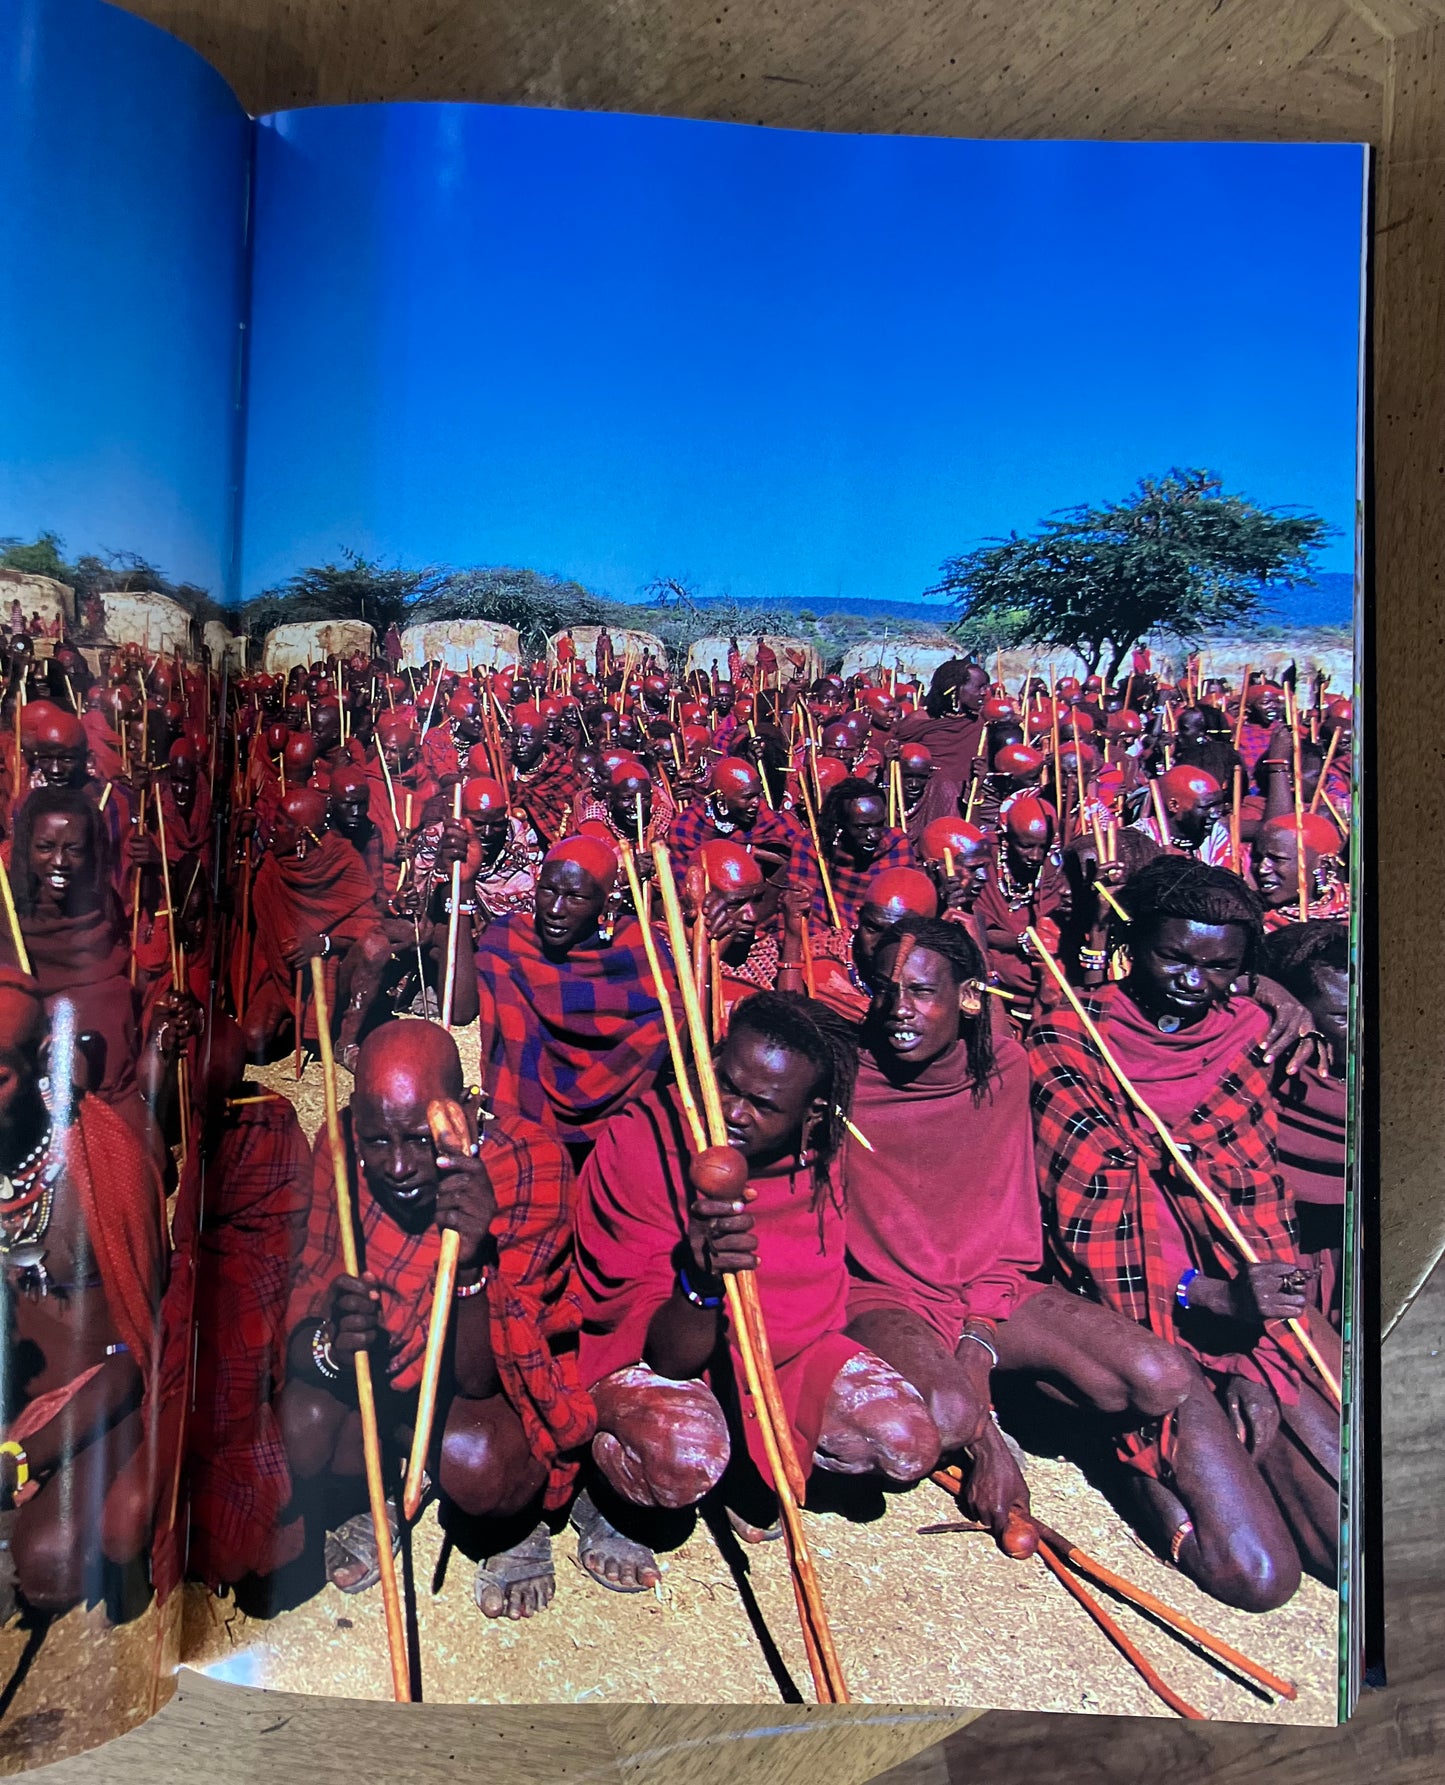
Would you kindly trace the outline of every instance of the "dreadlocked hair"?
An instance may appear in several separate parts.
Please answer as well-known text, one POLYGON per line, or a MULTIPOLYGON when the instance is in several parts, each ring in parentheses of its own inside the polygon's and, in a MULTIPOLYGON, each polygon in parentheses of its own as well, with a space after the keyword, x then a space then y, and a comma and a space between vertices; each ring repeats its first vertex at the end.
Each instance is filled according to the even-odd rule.
POLYGON ((1245 952, 1241 972, 1253 975, 1263 946, 1263 906, 1257 895, 1237 874, 1172 854, 1160 854, 1129 876, 1121 893, 1131 920, 1116 939, 1137 948, 1139 938, 1169 918, 1211 925, 1239 925, 1244 932, 1245 952))
POLYGON ((982 667, 971 659, 953 658, 938 666, 932 676, 925 704, 928 715, 936 719, 957 713, 955 690, 966 686, 973 672, 982 667))
POLYGON ((1314 919, 1306 922, 1287 925, 1267 937, 1263 949, 1262 967, 1264 972, 1281 983, 1294 996, 1304 1001, 1321 990, 1321 975, 1329 971, 1348 973, 1350 964, 1348 928, 1343 921, 1314 919))
POLYGON ((814 1206, 821 1209, 830 1189, 832 1165, 844 1142, 857 1074, 856 1034, 852 1026, 827 1006, 800 993, 759 991, 738 1002, 729 1016, 729 1035, 746 1031, 779 1048, 803 1056, 815 1068, 817 1079, 813 1095, 825 1108, 812 1133, 814 1206))
POLYGON ((111 885, 110 840, 101 813, 83 790, 57 786, 38 787, 23 804, 16 820, 12 856, 15 870, 13 892, 17 912, 22 916, 34 915, 38 893, 37 879, 30 864, 32 839, 38 822, 45 817, 60 814, 74 818, 82 828, 93 868, 98 908, 114 921, 120 921, 119 904, 111 885))
MULTIPOLYGON (((972 979, 987 984, 987 966, 975 941, 965 925, 924 917, 908 911, 879 938, 874 961, 881 959, 884 950, 906 936, 912 938, 915 946, 943 958, 955 988, 972 979)), ((991 1014, 985 1008, 972 1018, 959 1012, 959 1034, 964 1044, 974 1105, 983 1103, 996 1070, 991 1014)))
POLYGON ((848 776, 830 789, 825 798, 818 818, 819 840, 824 855, 831 854, 842 826, 846 807, 853 801, 866 797, 881 798, 878 785, 859 776, 848 776))

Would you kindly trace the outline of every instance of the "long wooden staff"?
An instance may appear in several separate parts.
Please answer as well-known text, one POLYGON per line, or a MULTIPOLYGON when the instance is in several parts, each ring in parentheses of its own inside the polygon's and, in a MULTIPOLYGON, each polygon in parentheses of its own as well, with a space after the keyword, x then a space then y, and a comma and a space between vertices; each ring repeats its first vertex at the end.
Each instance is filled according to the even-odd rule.
POLYGON ((1308 869, 1303 820, 1304 812, 1302 781, 1302 756, 1298 712, 1296 708, 1296 721, 1292 731, 1293 798, 1297 861, 1297 897, 1300 923, 1306 922, 1309 917, 1308 882, 1308 869))
POLYGON ((0 860, 0 895, 3 899, 5 914, 19 970, 26 975, 32 975, 32 968, 14 899, 10 879, 2 858, 0 860))
POLYGON ((1312 813, 1317 812, 1324 789, 1325 780, 1331 766, 1339 741, 1340 733, 1337 728, 1331 735, 1320 771, 1316 787, 1310 799, 1308 810, 1312 813))
MULTIPOLYGON (((444 1228, 441 1235, 412 1443, 403 1492, 403 1516, 409 1521, 416 1519, 424 1489, 424 1473, 436 1416, 441 1367, 455 1289, 459 1258, 460 1234, 453 1228, 444 1228)), ((430 1101, 427 1112, 433 1145, 439 1151, 454 1155, 465 1153, 472 1144, 463 1108, 448 1098, 430 1101)))
MULTIPOLYGON (((772 1363, 754 1272, 723 1276, 729 1317, 742 1359, 747 1387, 753 1400, 778 1499, 804 1637, 819 1702, 850 1702, 831 1633, 799 1510, 806 1489, 772 1363)), ((685 1011, 711 1146, 727 1146, 727 1133, 704 1020, 692 978, 685 927, 666 845, 657 841, 651 849, 685 1011)))
MULTIPOLYGON (((143 869, 137 866, 132 893, 130 980, 133 987, 137 982, 138 970, 137 953, 143 869)), ((146 787, 142 787, 139 793, 137 823, 139 835, 145 836, 146 787)))
MULTIPOLYGON (((1293 1702, 1299 1696, 1296 1683, 1273 1673, 1136 1583, 1113 1571, 1032 1514, 1029 1519, 1040 1541, 1070 1566, 1233 1669, 1278 1696, 1293 1702)), ((932 1481, 956 1499, 964 1487, 962 1470, 954 1465, 933 1472, 932 1481)), ((989 1532, 989 1527, 971 1519, 920 1528, 919 1534, 989 1532)))
POLYGON ((706 1134, 693 1093, 685 1055, 659 957, 651 924, 646 915, 646 901, 631 846, 624 841, 621 846, 621 856, 634 908, 638 915, 644 949, 655 994, 658 1000, 681 1103, 696 1150, 701 1152, 706 1146, 706 1134))
POLYGON ((1251 666, 1245 663, 1239 705, 1236 718, 1233 745, 1237 754, 1240 750, 1243 729, 1245 724, 1251 666))
POLYGON ((841 931, 843 927, 834 895, 830 874, 821 844, 817 815, 807 781, 806 771, 799 779, 807 821, 813 844, 832 928, 841 931))
MULTIPOLYGON (((410 1702, 411 1696, 407 1645, 391 1540, 370 1356, 365 1350, 357 1350, 354 1361, 368 1495, 376 1543, 394 1698, 398 1702, 410 1702)), ((320 956, 311 957, 311 971, 324 1083, 326 1127, 332 1158, 344 1272, 354 1278, 361 1276, 355 1236, 347 1160, 341 1137, 324 968, 320 956)))
MULTIPOLYGON (((1162 1141, 1174 1164, 1204 1202, 1249 1265, 1261 1263, 1259 1255, 1214 1189, 1203 1179, 1165 1125, 1126 1074, 1051 953, 1046 948, 1032 926, 1026 933, 1122 1090, 1162 1141)), ((1318 1372, 1337 1408, 1342 1406, 1341 1387, 1314 1343, 1305 1323, 1293 1316, 1285 1322, 1318 1372)))
MULTIPOLYGON (((450 905, 441 1018, 444 1028, 451 1029, 457 961, 460 914, 462 862, 458 860, 451 865, 450 905)), ((461 814, 462 787, 459 781, 453 789, 453 821, 460 824, 461 814)))

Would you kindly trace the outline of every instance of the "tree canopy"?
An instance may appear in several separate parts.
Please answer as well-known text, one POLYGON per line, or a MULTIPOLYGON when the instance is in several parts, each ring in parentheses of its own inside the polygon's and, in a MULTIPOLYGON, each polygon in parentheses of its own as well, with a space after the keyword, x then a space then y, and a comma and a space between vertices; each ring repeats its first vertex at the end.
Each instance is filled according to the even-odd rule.
POLYGON ((1333 530, 1316 514, 1270 510, 1224 490, 1221 478, 1206 470, 1176 468, 1163 477, 1143 479, 1127 498, 1102 507, 1080 506, 1049 517, 1032 536, 1013 534, 946 561, 930 594, 946 594, 953 599, 961 632, 995 638, 1000 645, 1074 649, 1094 673, 1105 660, 1112 680, 1132 648, 1156 632, 1194 643, 1220 632, 1258 622, 1275 587, 1307 579, 1319 551, 1333 530))
POLYGON ((109 551, 102 554, 82 554, 72 562, 66 558, 63 539, 53 531, 43 531, 30 543, 13 536, 0 537, 0 567, 52 578, 72 587, 80 607, 90 595, 129 591, 151 591, 172 598, 201 622, 227 617, 206 589, 187 583, 174 583, 162 570, 140 555, 125 551, 109 551))

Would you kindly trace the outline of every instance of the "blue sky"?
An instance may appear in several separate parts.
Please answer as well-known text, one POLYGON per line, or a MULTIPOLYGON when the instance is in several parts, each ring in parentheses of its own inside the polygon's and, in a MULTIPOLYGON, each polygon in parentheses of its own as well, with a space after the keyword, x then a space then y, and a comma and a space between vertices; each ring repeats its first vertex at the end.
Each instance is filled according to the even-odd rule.
POLYGON ((1206 465, 1258 501, 1313 508, 1342 529, 1321 568, 1352 568, 1362 151, 1349 147, 993 143, 813 135, 675 121, 482 107, 388 106, 280 114, 258 130, 257 221, 243 587, 248 594, 347 547, 390 562, 511 563, 567 574, 624 599, 658 574, 691 575, 705 594, 818 601, 867 595, 916 600, 947 555, 1076 502, 1115 496, 1174 464, 1206 465))
POLYGON ((137 551, 174 577, 221 591, 234 564, 237 331, 243 283, 248 120, 220 77, 189 48, 126 13, 85 0, 0 0, 0 234, 7 265, 0 287, 0 534, 30 538, 43 529, 57 531, 71 553, 110 549, 137 551))

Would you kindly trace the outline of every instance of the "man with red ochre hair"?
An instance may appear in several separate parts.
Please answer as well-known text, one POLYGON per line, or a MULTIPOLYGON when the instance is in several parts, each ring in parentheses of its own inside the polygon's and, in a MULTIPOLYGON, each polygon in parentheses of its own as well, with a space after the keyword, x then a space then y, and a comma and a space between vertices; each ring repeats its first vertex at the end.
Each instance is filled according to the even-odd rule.
POLYGON ((574 827, 574 808, 580 797, 580 777, 565 746, 549 741, 546 715, 532 702, 520 703, 513 711, 509 744, 512 804, 526 816, 542 848, 549 849, 574 827))
POLYGON ((893 867, 874 875, 858 911, 846 961, 827 954, 815 955, 813 962, 813 996, 850 1022, 860 1025, 866 1016, 873 995, 871 978, 875 951, 881 937, 906 914, 932 918, 939 913, 939 893, 929 875, 914 867, 893 867))
POLYGON ((1167 835, 1161 833, 1154 793, 1134 827, 1173 853, 1187 855, 1210 866, 1228 867, 1233 864, 1229 828, 1225 820, 1226 796, 1219 782, 1205 769, 1180 764, 1159 778, 1157 802, 1164 810, 1167 835))
POLYGON ((1317 813, 1304 813, 1298 829, 1293 814, 1267 819, 1250 845, 1252 881, 1265 907, 1264 921, 1267 932, 1307 920, 1348 918, 1349 911, 1349 881, 1341 860, 1342 842, 1334 823, 1317 813), (1304 876, 1307 910, 1302 914, 1299 905, 1299 860, 1301 839, 1304 847, 1304 876))
POLYGON ((674 820, 668 839, 676 867, 684 870, 707 842, 728 840, 756 856, 766 877, 774 878, 809 846, 805 830, 791 814, 769 808, 763 797, 762 781, 756 766, 742 757, 723 757, 713 766, 705 798, 697 800, 674 820))
MULTIPOLYGON (((560 1137, 580 1160, 608 1118, 651 1088, 667 1059, 666 1034, 637 919, 621 909, 618 856, 601 838, 579 834, 557 843, 542 862, 532 912, 513 912, 489 924, 477 948, 484 1082, 497 1107, 510 1107, 560 1137)), ((676 989, 667 966, 667 994, 682 1018, 676 989)), ((668 963, 665 941, 658 936, 659 956, 668 963)))
POLYGON ((410 713, 394 709, 383 711, 376 722, 375 752, 366 765, 370 783, 369 816, 381 834, 387 859, 399 862, 399 843, 423 822, 429 805, 439 794, 439 786, 419 752, 416 722, 410 713))
POLYGON ((1042 969, 1025 932, 1035 926, 1049 947, 1057 948, 1059 918, 1067 906, 1068 888, 1055 842, 1055 819, 1052 808, 1032 795, 1023 795, 1011 804, 1000 828, 987 882, 978 891, 974 908, 984 927, 991 981, 1010 994, 1009 1013, 1020 1024, 1026 1023, 1041 984, 1042 969))
POLYGON ((252 901, 254 928, 251 974, 243 1027, 249 1056, 268 1059, 293 1030, 298 982, 300 987, 304 1041, 316 1040, 316 1015, 311 997, 309 959, 318 955, 325 961, 331 1014, 342 1013, 338 1048, 350 1049, 390 957, 372 880, 353 845, 328 828, 328 801, 318 789, 289 790, 279 804, 271 847, 256 873, 252 901))
POLYGON ((378 1535, 366 1510, 359 1426, 350 1380, 357 1352, 372 1355, 379 1420, 388 1439, 406 1449, 415 1416, 442 1232, 459 1236, 457 1287, 428 1463, 450 1534, 480 1559, 473 1600, 484 1616, 522 1618, 543 1610, 552 1598, 553 1573, 546 1513, 566 1504, 577 1469, 573 1454, 592 1436, 595 1415, 578 1377, 575 1338, 581 1317, 572 1268, 573 1181, 561 1146, 507 1108, 486 1123, 464 1085, 457 1045, 440 1024, 395 1021, 371 1031, 358 1054, 354 1090, 340 1130, 353 1197, 362 1274, 345 1273, 334 1183, 335 1161, 324 1129, 317 1143, 309 1227, 288 1311, 287 1379, 279 1410, 299 1505, 326 1535, 327 1575, 342 1592, 361 1592, 378 1580, 378 1535), (458 1104, 468 1132, 448 1151, 437 1147, 428 1109, 438 1099, 458 1104))
POLYGON ((482 699, 469 688, 462 688, 452 695, 447 703, 445 724, 433 726, 422 741, 422 756, 430 771, 444 789, 471 772, 474 758, 477 771, 487 768, 485 748, 479 748, 484 732, 482 699))

